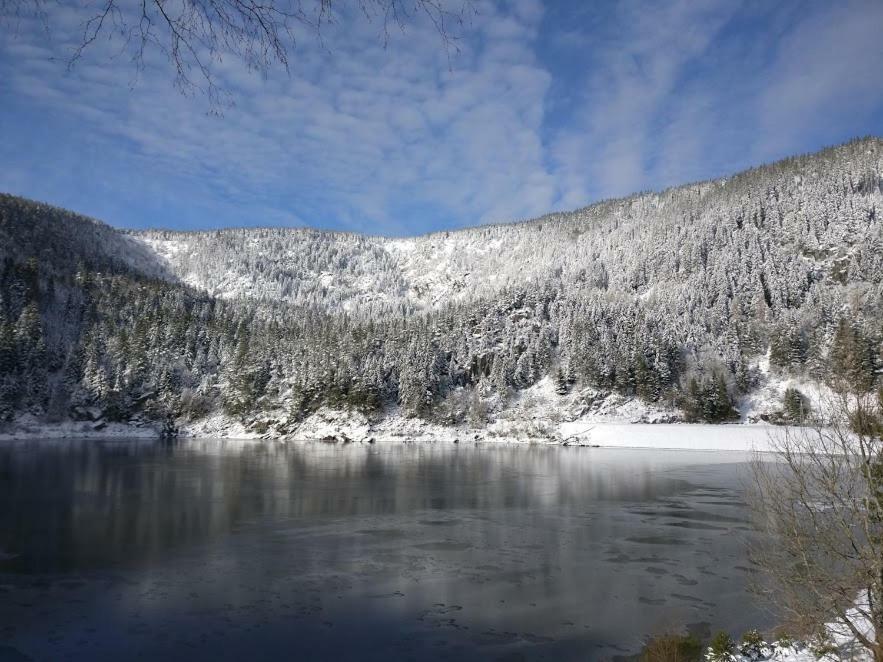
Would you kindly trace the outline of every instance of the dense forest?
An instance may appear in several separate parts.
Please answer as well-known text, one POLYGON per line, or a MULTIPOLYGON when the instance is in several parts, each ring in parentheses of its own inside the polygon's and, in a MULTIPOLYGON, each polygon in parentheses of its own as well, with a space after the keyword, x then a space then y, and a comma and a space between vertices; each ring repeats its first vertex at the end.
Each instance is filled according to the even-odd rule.
MULTIPOLYGON (((8 195, 0 197, 0 421, 26 413, 48 422, 75 419, 122 421, 195 420, 217 412, 255 424, 256 412, 273 412, 274 431, 282 435, 320 406, 375 412, 391 410, 440 423, 478 425, 520 391, 550 376, 561 394, 589 386, 680 409, 688 421, 723 421, 735 418, 738 396, 758 387, 758 360, 767 357, 772 370, 866 392, 882 387, 883 374, 883 140, 870 138, 716 180, 614 200, 529 221, 400 239, 296 229, 243 229, 193 233, 161 231, 125 232, 64 210, 8 195)), ((801 395, 791 392, 783 403, 785 415, 797 416, 801 395)))

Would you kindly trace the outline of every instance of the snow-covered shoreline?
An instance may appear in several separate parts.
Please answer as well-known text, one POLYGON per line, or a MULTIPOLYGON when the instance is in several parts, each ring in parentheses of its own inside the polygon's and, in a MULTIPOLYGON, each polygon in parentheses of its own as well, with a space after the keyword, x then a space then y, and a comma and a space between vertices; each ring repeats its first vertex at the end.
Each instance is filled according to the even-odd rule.
MULTIPOLYGON (((726 424, 686 423, 678 410, 644 402, 636 398, 585 391, 561 396, 556 393, 553 382, 548 377, 497 409, 483 426, 447 425, 405 416, 396 406, 370 416, 358 411, 322 407, 297 423, 291 422, 285 410, 265 412, 251 419, 242 420, 216 411, 197 421, 178 420, 179 436, 187 438, 213 438, 292 441, 528 443, 607 447, 731 451, 769 451, 772 438, 780 428, 763 422, 760 415, 770 412, 777 402, 776 393, 757 394, 745 402, 740 421, 726 424)), ((161 424, 141 421, 132 424, 97 421, 69 421, 49 423, 25 414, 0 429, 0 441, 33 438, 124 438, 143 439, 160 437, 161 424)))
MULTIPOLYGON (((397 406, 369 415, 358 411, 321 407, 297 423, 291 421, 287 410, 268 411, 243 420, 216 411, 196 421, 177 420, 179 436, 186 438, 213 438, 280 441, 516 443, 681 450, 748 451, 770 451, 780 427, 764 422, 778 412, 784 388, 795 385, 794 380, 769 379, 767 364, 760 367, 766 378, 762 387, 743 397, 739 404, 740 418, 732 423, 687 423, 681 410, 623 395, 586 389, 562 395, 556 392, 554 381, 547 377, 504 403, 498 403, 483 426, 446 425, 404 415, 397 406)), ((161 424, 138 420, 133 424, 107 422, 100 420, 47 423, 27 414, 0 428, 0 441, 31 438, 91 438, 140 439, 160 437, 161 424)), ((825 412, 827 391, 811 381, 798 383, 816 412, 825 412)))
MULTIPOLYGON (((671 423, 573 422, 559 423, 555 428, 537 427, 527 419, 520 428, 516 421, 508 421, 508 426, 479 429, 443 426, 394 416, 373 423, 357 413, 324 410, 312 415, 292 433, 285 435, 249 431, 242 423, 218 416, 182 426, 180 433, 181 438, 281 441, 293 443, 323 441, 339 443, 397 443, 408 442, 540 444, 610 448, 650 448, 666 450, 765 451, 770 450, 770 437, 779 428, 763 424, 701 424, 671 423)), ((0 432, 0 442, 34 439, 157 439, 160 435, 159 426, 134 426, 118 423, 109 423, 97 430, 90 424, 72 422, 54 423, 39 423, 34 420, 19 421, 0 432)))
MULTIPOLYGON (((552 379, 546 378, 503 404, 498 404, 483 426, 445 425, 403 415, 399 408, 389 408, 381 414, 368 415, 355 411, 322 407, 295 425, 278 424, 286 420, 286 411, 270 412, 263 415, 260 425, 238 421, 217 413, 196 422, 180 424, 181 435, 188 437, 270 439, 293 441, 329 440, 363 442, 454 442, 551 444, 575 446, 730 451, 770 451, 775 437, 782 428, 763 422, 779 409, 782 391, 790 384, 768 379, 763 387, 740 402, 740 419, 730 424, 687 423, 681 410, 614 393, 604 393, 589 389, 559 395, 552 379)), ((825 408, 820 388, 804 386, 816 412, 825 408)))

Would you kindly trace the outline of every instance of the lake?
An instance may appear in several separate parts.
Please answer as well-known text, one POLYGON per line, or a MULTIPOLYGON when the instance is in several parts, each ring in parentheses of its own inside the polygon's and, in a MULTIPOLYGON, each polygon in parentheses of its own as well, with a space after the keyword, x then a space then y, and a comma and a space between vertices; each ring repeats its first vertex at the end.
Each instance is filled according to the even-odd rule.
POLYGON ((348 445, 255 443, 220 440, 185 440, 176 442, 25 441, 0 444, 0 660, 198 660, 322 659, 333 660, 444 659, 610 660, 636 653, 647 634, 686 627, 699 633, 723 627, 734 633, 774 624, 748 591, 752 575, 745 548, 751 534, 743 493, 748 457, 745 453, 505 445, 405 444, 348 445))

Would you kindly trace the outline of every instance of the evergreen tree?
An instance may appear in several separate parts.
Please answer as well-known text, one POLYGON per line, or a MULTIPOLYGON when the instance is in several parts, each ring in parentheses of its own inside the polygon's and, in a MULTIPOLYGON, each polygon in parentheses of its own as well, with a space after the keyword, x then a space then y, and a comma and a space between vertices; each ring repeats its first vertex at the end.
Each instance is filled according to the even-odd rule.
POLYGON ((20 401, 23 407, 35 413, 40 413, 46 406, 48 399, 48 358, 43 334, 42 323, 36 302, 31 302, 22 312, 16 324, 14 333, 18 366, 18 379, 21 395, 20 401))
POLYGON ((558 395, 566 395, 570 389, 570 385, 563 369, 559 367, 556 372, 555 381, 555 390, 558 395))

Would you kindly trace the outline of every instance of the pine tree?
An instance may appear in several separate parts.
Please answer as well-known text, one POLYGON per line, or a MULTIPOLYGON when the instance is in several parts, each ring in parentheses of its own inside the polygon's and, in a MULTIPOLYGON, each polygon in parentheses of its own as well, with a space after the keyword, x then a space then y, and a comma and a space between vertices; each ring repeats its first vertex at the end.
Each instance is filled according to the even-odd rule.
POLYGON ((874 361, 872 347, 857 324, 850 324, 846 319, 841 319, 838 324, 831 345, 830 355, 831 373, 834 379, 851 391, 859 393, 865 393, 872 389, 874 381, 874 361))
POLYGON ((570 389, 570 385, 563 369, 559 367, 556 372, 555 381, 556 386, 555 390, 558 395, 566 395, 570 389))
POLYGON ((787 420, 796 423, 803 423, 808 417, 810 413, 810 407, 807 398, 796 388, 790 387, 785 390, 783 397, 783 412, 787 420))
POLYGON ((48 400, 48 360, 42 327, 42 323, 36 301, 25 307, 16 323, 15 332, 16 353, 18 358, 18 376, 21 392, 21 403, 23 407, 37 414, 44 410, 48 400))
POLYGON ((14 329, 7 323, 2 313, 2 306, 0 306, 0 421, 8 421, 13 417, 17 404, 18 396, 17 379, 18 367, 14 329))

